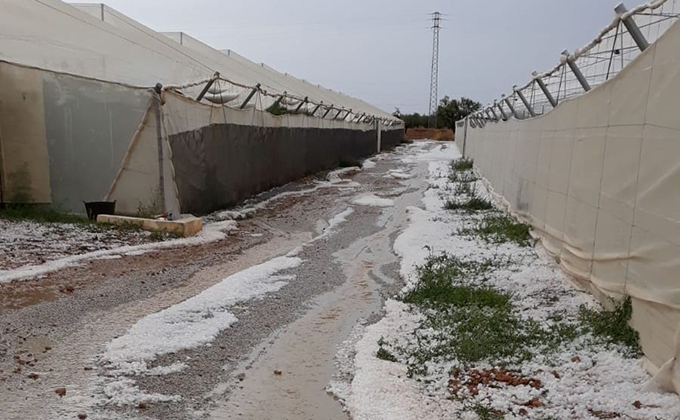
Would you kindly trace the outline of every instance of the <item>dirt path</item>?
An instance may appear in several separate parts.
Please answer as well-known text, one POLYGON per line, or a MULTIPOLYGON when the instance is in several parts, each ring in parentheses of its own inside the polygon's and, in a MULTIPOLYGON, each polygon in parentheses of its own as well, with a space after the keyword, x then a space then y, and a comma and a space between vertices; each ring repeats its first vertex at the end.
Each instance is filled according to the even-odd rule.
POLYGON ((383 155, 376 167, 351 175, 353 182, 272 201, 252 219, 239 222, 239 229, 223 241, 198 246, 172 249, 114 260, 99 260, 53 273, 45 278, 0 285, 0 370, 2 419, 72 419, 85 412, 89 418, 115 419, 126 418, 178 419, 195 418, 269 418, 273 419, 346 418, 339 405, 325 390, 335 371, 333 360, 338 346, 360 320, 378 318, 384 297, 398 288, 397 259, 392 252, 392 243, 407 221, 406 207, 420 204, 427 169, 402 161, 404 154, 383 155), (107 404, 105 394, 114 381, 99 360, 108 343, 127 332, 138 320, 189 299, 234 274, 296 249, 302 264, 283 273, 293 279, 279 290, 228 308, 239 321, 219 333, 210 344, 160 355, 148 367, 167 366, 180 363, 186 368, 169 374, 125 377, 144 395, 180 396, 176 401, 121 405, 107 404), (369 205, 355 204, 355 198, 374 195, 394 202, 382 208, 369 196, 369 205), (385 177, 393 170, 413 171, 415 177, 385 177), (327 222, 347 211, 346 220, 333 229, 327 222), (60 386, 67 389, 64 398, 54 392, 60 386))

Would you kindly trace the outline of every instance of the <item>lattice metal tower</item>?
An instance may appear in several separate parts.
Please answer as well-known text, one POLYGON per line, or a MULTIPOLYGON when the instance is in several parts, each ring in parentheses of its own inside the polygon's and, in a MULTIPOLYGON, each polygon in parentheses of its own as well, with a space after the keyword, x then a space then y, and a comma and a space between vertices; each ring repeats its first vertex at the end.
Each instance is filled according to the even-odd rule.
POLYGON ((441 12, 434 12, 432 15, 433 43, 431 75, 430 96, 428 128, 436 128, 437 126, 438 93, 438 82, 439 40, 441 17, 441 12))

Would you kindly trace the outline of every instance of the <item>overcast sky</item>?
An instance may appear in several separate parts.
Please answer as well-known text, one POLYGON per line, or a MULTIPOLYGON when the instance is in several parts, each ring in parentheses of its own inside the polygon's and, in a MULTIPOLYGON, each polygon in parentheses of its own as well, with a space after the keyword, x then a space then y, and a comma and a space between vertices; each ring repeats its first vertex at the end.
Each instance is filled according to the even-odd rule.
MULTIPOLYGON (((263 62, 277 69, 365 100, 389 112, 398 107, 404 112, 428 112, 432 39, 430 13, 436 10, 445 13, 440 43, 440 73, 439 96, 468 97, 485 103, 511 90, 512 84, 525 84, 533 70, 547 70, 558 62, 560 52, 567 47, 572 51, 590 41, 614 16, 613 9, 621 0, 399 0, 246 0, 107 0, 109 6, 158 31, 183 31, 218 49, 231 49, 257 62, 263 62)), ((97 4, 101 1, 78 0, 97 4)), ((638 1, 626 5, 632 8, 638 1)))

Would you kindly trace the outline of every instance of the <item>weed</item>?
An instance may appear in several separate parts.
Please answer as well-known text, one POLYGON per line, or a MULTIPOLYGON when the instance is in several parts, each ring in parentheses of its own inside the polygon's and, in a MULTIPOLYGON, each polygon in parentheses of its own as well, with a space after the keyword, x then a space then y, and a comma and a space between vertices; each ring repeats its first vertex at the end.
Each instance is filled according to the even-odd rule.
POLYGON ((455 184, 454 189, 454 194, 458 196, 465 195, 471 195, 473 192, 472 188, 472 184, 469 182, 460 182, 455 184))
POLYGON ((632 299, 628 296, 624 299, 617 302, 611 300, 614 306, 612 310, 603 309, 601 310, 593 310, 583 306, 580 307, 579 316, 581 322, 589 328, 594 335, 603 339, 610 344, 615 344, 624 345, 628 350, 625 355, 634 358, 643 355, 639 341, 639 333, 629 325, 632 314, 632 299))
POLYGON ((512 218, 505 214, 497 213, 491 213, 485 215, 475 226, 463 228, 458 231, 458 234, 469 236, 478 236, 489 243, 500 244, 509 242, 513 242, 520 246, 525 247, 532 245, 532 239, 530 233, 530 225, 516 221, 512 218))
POLYGON ((482 198, 478 196, 473 192, 472 196, 469 199, 461 201, 451 200, 447 200, 445 203, 444 208, 448 210, 463 210, 469 212, 473 212, 489 210, 493 209, 493 205, 488 199, 482 198))
POLYGON ((159 242, 164 241, 170 239, 174 239, 181 238, 181 235, 178 234, 173 232, 154 231, 150 233, 150 239, 155 242, 159 242))
POLYGON ((463 183, 467 184, 476 182, 480 179, 474 172, 468 171, 462 172, 452 171, 449 175, 449 181, 453 183, 463 183))
POLYGON ((480 403, 476 403, 473 405, 465 408, 464 410, 472 412, 476 414, 479 420, 494 420, 503 419, 504 417, 503 413, 495 409, 486 406, 480 403))
POLYGON ((397 358, 390 352, 383 347, 379 347, 378 352, 377 350, 376 357, 379 359, 391 362, 398 362, 397 358))
POLYGON ((451 168, 452 170, 457 172, 466 171, 473 169, 474 163, 473 159, 461 158, 460 159, 454 160, 451 164, 451 168))

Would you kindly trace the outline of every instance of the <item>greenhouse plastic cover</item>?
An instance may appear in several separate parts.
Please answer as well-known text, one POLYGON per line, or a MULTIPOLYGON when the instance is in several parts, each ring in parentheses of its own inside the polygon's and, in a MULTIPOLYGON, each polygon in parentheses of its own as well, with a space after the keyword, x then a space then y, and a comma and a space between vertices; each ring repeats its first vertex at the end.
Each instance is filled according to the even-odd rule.
POLYGON ((231 81, 249 86, 261 83, 263 89, 275 93, 287 92, 312 101, 371 115, 393 119, 391 115, 362 101, 277 72, 267 66, 256 64, 233 53, 224 54, 184 34, 160 34, 102 4, 70 5, 57 0, 0 0, 0 60, 49 70, 142 87, 152 87, 158 83, 180 85, 208 78, 217 72, 231 81))
POLYGON ((656 380, 666 389, 680 391, 680 366, 676 366, 680 350, 680 154, 680 26, 677 22, 658 40, 616 76, 586 94, 564 102, 551 112, 538 118, 486 124, 483 128, 466 127, 465 150, 514 213, 531 224, 547 250, 557 257, 562 267, 601 298, 631 295, 634 309, 632 324, 639 330, 643 349, 653 372, 663 368, 656 380))

